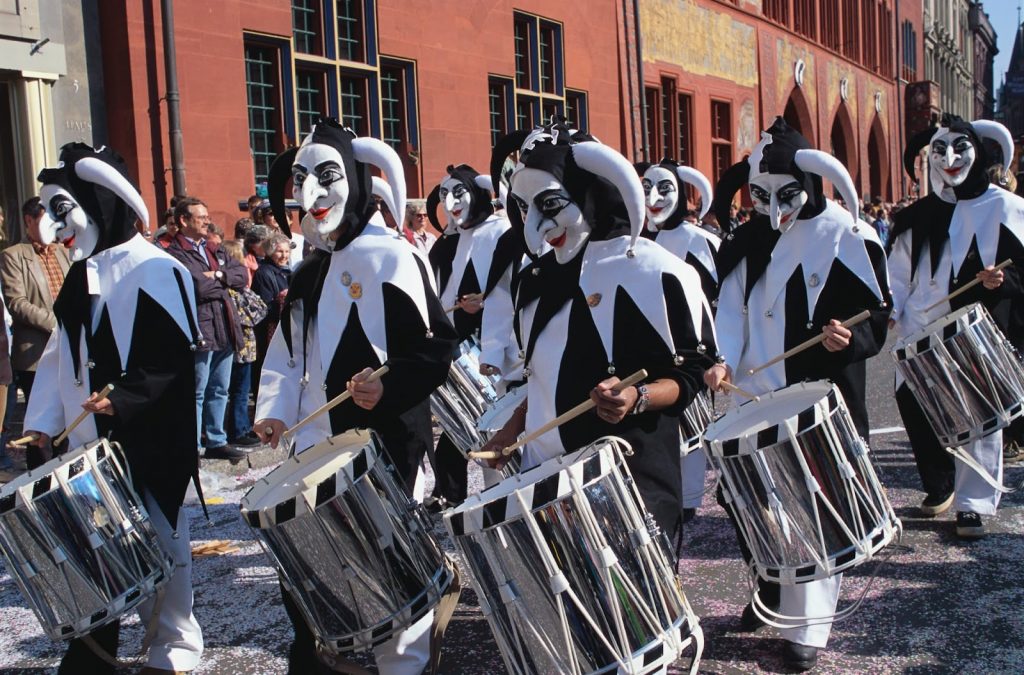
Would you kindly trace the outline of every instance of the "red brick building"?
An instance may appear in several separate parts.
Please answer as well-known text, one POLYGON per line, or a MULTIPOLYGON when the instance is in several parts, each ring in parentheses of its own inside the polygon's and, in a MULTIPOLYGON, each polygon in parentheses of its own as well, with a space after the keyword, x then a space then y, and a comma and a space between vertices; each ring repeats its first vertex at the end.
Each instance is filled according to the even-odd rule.
MULTIPOLYGON (((630 93, 619 84, 626 79, 626 33, 632 3, 619 0, 589 0, 585 3, 551 3, 534 0, 480 3, 449 0, 421 3, 398 0, 177 0, 174 4, 178 78, 180 89, 187 191, 207 200, 214 220, 229 227, 239 215, 236 204, 254 192, 277 152, 299 141, 319 114, 334 115, 363 135, 375 135, 394 146, 404 160, 410 195, 423 195, 437 182, 447 164, 465 162, 486 172, 493 136, 559 112, 614 146, 625 138, 630 93)), ((151 207, 164 209, 171 195, 160 0, 100 2, 106 102, 110 144, 125 155, 151 207)))
POLYGON ((917 64, 923 62, 922 49, 917 43, 922 17, 921 1, 871 0, 644 0, 640 5, 648 151, 652 159, 667 155, 683 159, 714 179, 731 164, 749 153, 776 115, 782 115, 820 149, 831 152, 848 166, 861 195, 897 199, 907 191, 899 168, 903 142, 902 86, 897 83, 898 73, 908 82, 918 79, 917 64))

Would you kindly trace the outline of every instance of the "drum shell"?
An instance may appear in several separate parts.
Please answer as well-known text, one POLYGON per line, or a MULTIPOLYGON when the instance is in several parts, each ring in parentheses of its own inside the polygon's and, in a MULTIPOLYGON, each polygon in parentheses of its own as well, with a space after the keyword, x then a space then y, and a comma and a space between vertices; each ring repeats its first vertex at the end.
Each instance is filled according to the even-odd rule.
POLYGON ((826 578, 866 562, 893 539, 901 527, 870 460, 867 445, 859 438, 838 388, 828 383, 801 383, 763 395, 760 401, 748 401, 715 422, 705 431, 705 448, 713 465, 721 472, 724 496, 753 559, 755 569, 762 578, 788 586, 826 578), (797 411, 791 400, 797 395, 815 402, 797 411), (742 426, 743 415, 758 420, 749 427, 742 426))
MULTIPOLYGON (((476 426, 482 445, 472 449, 476 450, 489 440, 504 427, 514 413, 516 408, 526 400, 527 387, 523 385, 509 390, 492 403, 478 420, 476 426)), ((518 472, 521 465, 521 452, 517 449, 509 457, 501 472, 502 477, 506 478, 518 472)))
POLYGON ((169 580, 174 568, 172 557, 161 545, 142 500, 135 491, 119 449, 103 438, 56 458, 6 484, 0 492, 0 549, 6 566, 50 639, 59 640, 81 637, 124 614, 148 598, 169 580))
POLYGON ((941 317, 901 343, 893 351, 897 369, 918 402, 941 444, 950 448, 967 445, 1007 426, 1024 412, 1024 373, 1019 356, 1000 331, 984 307, 976 303, 941 317))
POLYGON ((714 409, 710 398, 706 392, 700 391, 680 417, 680 429, 683 441, 681 448, 681 455, 685 456, 702 448, 702 437, 706 428, 714 420, 714 409))
POLYGON ((466 563, 484 611, 510 673, 569 672, 564 658, 572 651, 583 673, 618 672, 613 658, 583 614, 590 615, 638 673, 654 672, 677 659, 693 635, 700 635, 699 625, 676 579, 666 538, 660 534, 644 508, 617 444, 603 439, 580 451, 553 459, 502 482, 445 513, 445 522, 466 563), (598 573, 611 559, 621 567, 622 586, 612 588, 598 573), (575 595, 552 593, 553 578, 544 561, 556 567, 575 595), (642 626, 639 621, 616 629, 615 616, 643 616, 645 611, 656 620, 642 626), (641 604, 622 590, 627 579, 640 588, 645 600, 641 604), (567 607, 568 629, 562 625, 558 603, 567 607), (535 522, 543 542, 530 533, 535 522), (574 596, 585 608, 585 612, 572 602, 574 596), (573 637, 566 643, 566 628, 573 637), (618 638, 627 635, 625 646, 618 638))
POLYGON ((375 432, 353 431, 334 437, 287 460, 240 500, 242 515, 271 559, 321 645, 331 653, 361 652, 387 640, 435 607, 452 582, 454 569, 431 533, 430 520, 420 505, 406 495, 375 432), (291 495, 281 501, 269 495, 291 495))
POLYGON ((501 378, 497 376, 484 376, 479 373, 481 349, 478 341, 474 335, 459 345, 459 355, 453 360, 447 379, 430 397, 431 411, 444 431, 462 453, 466 454, 480 447, 487 440, 480 435, 476 425, 479 418, 499 397, 498 388, 501 378))

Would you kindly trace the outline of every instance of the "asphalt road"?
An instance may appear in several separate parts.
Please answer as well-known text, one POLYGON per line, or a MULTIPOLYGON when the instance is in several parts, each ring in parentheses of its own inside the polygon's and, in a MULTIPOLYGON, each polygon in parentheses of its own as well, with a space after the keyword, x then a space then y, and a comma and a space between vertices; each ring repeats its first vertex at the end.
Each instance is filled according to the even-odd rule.
MULTIPOLYGON (((829 648, 822 652, 817 673, 1024 673, 1024 646, 1019 625, 1024 605, 1024 499, 1019 493, 1004 497, 998 516, 985 519, 990 534, 980 542, 962 543, 954 537, 951 513, 932 520, 918 517, 915 508, 921 498, 910 452, 891 393, 892 361, 886 352, 869 363, 869 403, 873 433, 871 441, 876 467, 905 530, 900 544, 891 546, 882 565, 869 564, 845 576, 840 607, 864 596, 858 612, 834 627, 829 648)), ((229 555, 197 559, 194 566, 195 612, 205 633, 206 651, 196 674, 283 673, 290 629, 279 602, 276 575, 237 514, 237 500, 268 469, 252 469, 240 475, 221 474, 219 465, 206 478, 213 523, 206 523, 196 505, 189 506, 194 543, 218 539, 237 541, 241 549, 229 555)), ((780 639, 771 628, 752 635, 738 632, 738 616, 747 599, 747 583, 730 524, 709 494, 697 518, 687 529, 678 573, 703 626, 707 642, 699 671, 707 673, 782 672, 780 639)), ((62 648, 45 638, 8 576, 0 574, 0 670, 4 673, 54 673, 62 648)), ((444 648, 443 673, 471 675, 503 672, 501 659, 471 590, 466 591, 450 626, 444 648)), ((143 632, 135 616, 124 623, 121 655, 137 654, 143 632)), ((1021 482, 1024 472, 1016 468, 1007 472, 1007 482, 1021 482)), ((438 518, 434 531, 452 550, 438 518)), ((689 666, 689 659, 682 659, 673 671, 689 666)))

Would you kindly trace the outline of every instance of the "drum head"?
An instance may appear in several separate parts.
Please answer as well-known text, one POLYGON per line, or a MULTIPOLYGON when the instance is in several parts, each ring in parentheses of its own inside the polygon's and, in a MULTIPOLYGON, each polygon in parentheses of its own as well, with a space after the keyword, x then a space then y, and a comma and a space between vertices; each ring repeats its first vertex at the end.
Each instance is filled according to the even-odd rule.
MULTIPOLYGON (((705 444, 715 452, 720 452, 723 443, 742 439, 777 426, 785 420, 796 417, 808 410, 835 390, 837 396, 841 396, 830 382, 810 382, 792 385, 761 396, 760 401, 751 400, 730 411, 707 427, 705 434, 705 444)), ((744 452, 746 444, 740 442, 740 453, 744 452)))
POLYGON ((336 485, 335 476, 343 470, 354 483, 377 459, 371 432, 364 430, 354 430, 330 438, 286 460, 263 479, 252 487, 240 501, 242 515, 256 527, 254 516, 264 513, 274 523, 281 521, 281 514, 273 514, 281 507, 293 517, 306 512, 305 503, 315 506, 318 502, 318 487, 329 482, 335 482, 334 489, 329 492, 331 496, 345 489, 345 485, 336 485), (296 500, 298 496, 312 492, 308 500, 296 500))
POLYGON ((493 434, 503 428, 519 405, 526 400, 527 386, 521 386, 507 392, 485 411, 478 421, 477 428, 480 432, 493 434))

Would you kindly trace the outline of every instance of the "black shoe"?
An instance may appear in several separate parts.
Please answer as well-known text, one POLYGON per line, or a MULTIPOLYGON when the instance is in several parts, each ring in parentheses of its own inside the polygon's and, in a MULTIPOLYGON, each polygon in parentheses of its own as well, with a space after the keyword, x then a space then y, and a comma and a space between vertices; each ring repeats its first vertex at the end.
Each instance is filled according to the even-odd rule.
POLYGON ((696 508, 682 508, 682 523, 686 524, 692 521, 696 516, 696 508))
POLYGON ((805 672, 815 667, 817 660, 818 648, 785 641, 783 649, 783 662, 786 667, 797 672, 805 672))
POLYGON ((1003 452, 1003 463, 1011 465, 1024 462, 1024 446, 1019 442, 1014 440, 1004 445, 1003 452))
POLYGON ((202 458, 207 459, 228 460, 234 463, 246 458, 247 453, 241 450, 225 445, 223 446, 206 448, 202 458))
POLYGON ((952 491, 947 494, 933 495, 927 495, 920 505, 919 510, 923 516, 933 517, 946 511, 952 505, 954 494, 952 491))
POLYGON ((243 447, 254 447, 262 444, 261 440, 251 431, 244 435, 228 442, 232 445, 243 447))
POLYGON ((956 518, 956 535, 962 539, 979 539, 985 535, 985 529, 981 518, 979 514, 971 512, 958 512, 956 518))
POLYGON ((445 510, 448 506, 447 502, 444 497, 427 496, 423 501, 423 505, 429 514, 438 514, 445 510))
MULTIPOLYGON (((751 603, 745 606, 741 615, 740 626, 742 632, 754 632, 766 625, 765 623, 755 612, 751 603)), ((778 607, 767 607, 773 611, 778 611, 778 607)))

